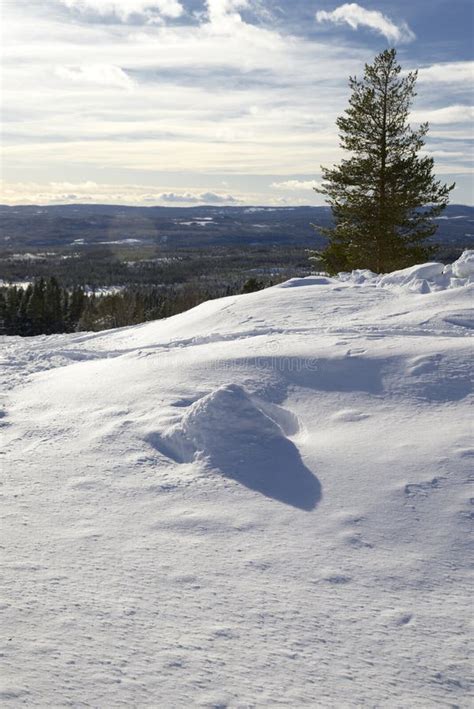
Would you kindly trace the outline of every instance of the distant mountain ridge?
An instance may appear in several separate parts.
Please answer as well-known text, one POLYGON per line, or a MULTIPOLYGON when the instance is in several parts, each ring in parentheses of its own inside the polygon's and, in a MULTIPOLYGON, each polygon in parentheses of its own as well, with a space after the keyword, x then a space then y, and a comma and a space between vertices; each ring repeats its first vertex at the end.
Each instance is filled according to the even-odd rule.
MULTIPOLYGON (((169 248, 252 245, 297 245, 318 247, 324 245, 324 240, 310 225, 328 226, 331 222, 331 212, 329 207, 300 206, 296 207, 206 206, 191 207, 135 206, 90 204, 42 205, 13 206, 0 205, 0 250, 28 248, 86 246, 113 243, 158 245, 169 248)), ((469 247, 474 241, 474 207, 463 205, 449 205, 440 219, 435 240, 443 246, 469 247)))

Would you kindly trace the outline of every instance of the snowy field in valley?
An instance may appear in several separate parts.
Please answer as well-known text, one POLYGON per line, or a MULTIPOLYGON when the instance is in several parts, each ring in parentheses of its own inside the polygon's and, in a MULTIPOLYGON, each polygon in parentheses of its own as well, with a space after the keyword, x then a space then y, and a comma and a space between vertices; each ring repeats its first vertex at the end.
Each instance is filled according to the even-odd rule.
POLYGON ((324 707, 469 707, 470 660, 469 536, 473 494, 468 485, 474 453, 470 418, 474 252, 468 252, 451 267, 431 263, 379 278, 367 272, 294 280, 261 292, 213 301, 170 319, 109 332, 1 339, 1 413, 3 493, 1 621, 2 707, 324 707))

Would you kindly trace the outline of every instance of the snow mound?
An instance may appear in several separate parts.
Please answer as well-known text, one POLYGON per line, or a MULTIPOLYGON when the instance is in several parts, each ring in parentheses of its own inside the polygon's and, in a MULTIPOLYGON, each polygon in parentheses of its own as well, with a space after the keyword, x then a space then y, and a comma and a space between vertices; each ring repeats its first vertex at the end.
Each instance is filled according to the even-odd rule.
POLYGON ((304 287, 318 285, 329 285, 334 283, 334 279, 332 279, 326 276, 311 276, 303 278, 293 278, 288 280, 283 283, 277 285, 276 288, 287 288, 304 287))
POLYGON ((356 285, 367 283, 372 283, 377 279, 377 274, 373 272, 368 269, 356 269, 349 273, 342 273, 338 274, 338 279, 344 281, 348 281, 356 285))
POLYGON ((453 275, 459 278, 468 278, 474 276, 474 250, 465 250, 459 259, 452 264, 452 271, 453 275))
POLYGON ((304 510, 313 510, 321 496, 320 483, 304 464, 296 447, 285 435, 280 425, 259 407, 240 385, 230 384, 218 388, 189 406, 181 421, 160 434, 153 433, 147 437, 148 441, 164 455, 179 463, 201 462, 207 468, 215 471, 269 497, 304 510))
POLYGON ((443 264, 435 262, 430 262, 423 264, 410 267, 381 276, 378 280, 378 285, 382 287, 393 285, 400 286, 409 285, 419 281, 430 281, 435 284, 441 277, 445 268, 443 264))
POLYGON ((446 265, 436 262, 431 262, 413 266, 386 274, 377 274, 365 269, 360 269, 349 272, 338 273, 337 280, 353 285, 370 285, 382 288, 394 289, 423 294, 470 285, 474 280, 474 250, 465 250, 457 261, 450 265, 446 265))

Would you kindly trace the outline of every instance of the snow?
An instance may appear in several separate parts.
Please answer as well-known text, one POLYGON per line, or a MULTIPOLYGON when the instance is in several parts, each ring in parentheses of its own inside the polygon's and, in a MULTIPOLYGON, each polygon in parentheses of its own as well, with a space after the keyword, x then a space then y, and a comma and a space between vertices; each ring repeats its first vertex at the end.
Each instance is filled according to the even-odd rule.
POLYGON ((359 284, 364 283, 371 283, 378 287, 392 286, 422 293, 426 293, 435 290, 443 290, 447 288, 454 288, 474 282, 474 250, 466 250, 459 259, 452 264, 447 266, 435 262, 418 265, 398 271, 382 275, 375 274, 367 270, 359 270, 338 275, 341 280, 359 284))
POLYGON ((177 223, 183 226, 197 226, 202 227, 213 226, 214 222, 213 218, 202 217, 202 218, 190 221, 178 221, 177 223))
POLYGON ((180 422, 171 427, 160 436, 151 432, 147 440, 162 454, 178 463, 189 463, 199 460, 206 469, 233 479, 249 488, 269 497, 302 509, 312 510, 319 500, 320 486, 317 480, 304 465, 296 447, 286 436, 281 426, 257 405, 241 386, 233 384, 219 387, 190 406, 180 422), (291 469, 291 480, 287 475, 291 469))
MULTIPOLYGON (((143 243, 144 239, 128 238, 122 238, 124 239, 114 240, 110 240, 98 242, 100 244, 118 245, 123 244, 136 244, 143 243)), ((76 243, 80 240, 75 240, 74 244, 75 243, 76 243)))
POLYGON ((18 254, 14 254, 7 256, 8 260, 13 261, 13 260, 20 261, 24 260, 27 261, 43 260, 51 256, 55 256, 54 253, 20 253, 18 254))
POLYGON ((7 281, 3 279, 0 279, 0 288, 6 288, 13 287, 20 288, 26 290, 31 283, 31 281, 7 281))
POLYGON ((468 278, 474 276, 474 250, 470 250, 464 252, 460 258, 452 264, 452 272, 456 277, 461 278, 468 278))
POLYGON ((468 484, 474 455, 470 412, 473 324, 472 251, 449 267, 431 263, 383 276, 364 272, 297 279, 260 292, 212 301, 170 319, 110 332, 2 339, 1 391, 4 495, 2 609, 2 706, 153 707, 373 707, 468 707, 470 619, 469 534, 473 498, 468 484))

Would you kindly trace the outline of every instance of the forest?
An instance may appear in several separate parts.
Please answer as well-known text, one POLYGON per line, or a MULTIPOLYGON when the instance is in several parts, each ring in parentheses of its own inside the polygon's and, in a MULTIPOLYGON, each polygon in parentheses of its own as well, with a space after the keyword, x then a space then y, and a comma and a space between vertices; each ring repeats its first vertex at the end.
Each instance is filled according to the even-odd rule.
MULTIPOLYGON (((51 250, 7 251, 0 253, 0 334, 27 336, 115 328, 167 317, 182 312, 207 300, 259 289, 295 277, 305 277, 312 271, 307 249, 302 246, 283 245, 235 247, 226 246, 194 249, 188 248, 176 249, 138 245, 118 245, 113 246, 86 246, 51 250)), ((448 262, 458 257, 462 249, 447 246, 439 250, 439 259, 448 262)))
POLYGON ((41 277, 25 287, 13 286, 0 288, 0 334, 25 336, 111 329, 163 318, 180 313, 206 301, 225 296, 255 291, 274 284, 271 280, 248 279, 241 288, 208 286, 191 283, 163 286, 133 286, 107 291, 91 291, 77 285, 71 289, 63 287, 53 275, 46 279, 41 277))

